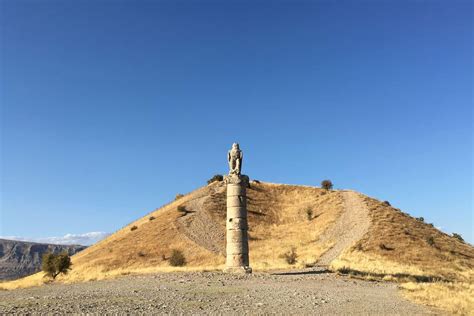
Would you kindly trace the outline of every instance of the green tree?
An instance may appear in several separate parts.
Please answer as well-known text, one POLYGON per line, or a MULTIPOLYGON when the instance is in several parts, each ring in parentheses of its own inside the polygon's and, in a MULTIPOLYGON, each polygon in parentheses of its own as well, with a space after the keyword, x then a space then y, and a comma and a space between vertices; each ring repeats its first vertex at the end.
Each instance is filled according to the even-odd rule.
POLYGON ((72 265, 70 257, 66 251, 60 254, 46 253, 43 256, 42 265, 42 269, 45 274, 50 277, 54 279, 60 274, 67 274, 70 269, 71 265, 72 265))
POLYGON ((331 180, 323 180, 321 183, 321 187, 326 190, 331 190, 333 187, 333 182, 332 184, 331 180))

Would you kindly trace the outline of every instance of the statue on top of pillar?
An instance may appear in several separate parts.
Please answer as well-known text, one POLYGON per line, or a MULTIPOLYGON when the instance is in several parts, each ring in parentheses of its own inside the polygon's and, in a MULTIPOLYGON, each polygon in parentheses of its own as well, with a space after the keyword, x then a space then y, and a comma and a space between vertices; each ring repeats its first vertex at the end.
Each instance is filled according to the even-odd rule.
POLYGON ((243 154, 239 147, 239 143, 233 143, 231 150, 228 151, 228 160, 229 166, 230 172, 229 170, 229 175, 234 175, 232 174, 239 176, 241 175, 241 171, 243 158, 243 154))

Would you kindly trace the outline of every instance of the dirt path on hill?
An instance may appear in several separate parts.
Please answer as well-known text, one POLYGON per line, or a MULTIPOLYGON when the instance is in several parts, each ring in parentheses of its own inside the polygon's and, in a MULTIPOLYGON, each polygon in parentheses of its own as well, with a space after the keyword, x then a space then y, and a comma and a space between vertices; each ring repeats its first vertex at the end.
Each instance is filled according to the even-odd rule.
POLYGON ((118 279, 65 285, 61 284, 52 284, 34 288, 9 291, 0 291, 0 314, 120 314, 215 315, 265 315, 269 314, 288 315, 424 315, 437 314, 434 310, 409 302, 401 297, 394 283, 370 282, 328 273, 323 270, 302 270, 280 273, 255 273, 251 275, 230 275, 216 272, 198 273, 176 273, 127 276, 118 279))
POLYGON ((331 241, 335 242, 334 246, 324 253, 318 261, 318 265, 326 266, 340 255, 342 251, 348 248, 363 237, 367 232, 370 225, 370 219, 366 205, 355 191, 343 191, 344 206, 344 210, 340 217, 336 221, 320 238, 319 242, 323 243, 331 241))
POLYGON ((225 231, 214 219, 204 205, 208 199, 211 199, 214 194, 218 194, 225 190, 225 186, 214 185, 209 187, 205 193, 183 204, 189 213, 183 216, 176 221, 176 228, 191 240, 202 247, 214 253, 225 255, 225 231))

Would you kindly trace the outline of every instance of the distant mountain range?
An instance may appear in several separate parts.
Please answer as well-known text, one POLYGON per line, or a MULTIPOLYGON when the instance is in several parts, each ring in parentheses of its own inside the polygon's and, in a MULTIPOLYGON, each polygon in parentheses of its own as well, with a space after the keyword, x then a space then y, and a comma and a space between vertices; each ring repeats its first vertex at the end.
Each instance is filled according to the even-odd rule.
POLYGON ((85 246, 75 245, 65 245, 47 244, 21 241, 0 239, 0 281, 11 280, 32 274, 41 270, 41 265, 42 255, 47 252, 58 253, 65 251, 72 255, 88 247, 85 246))

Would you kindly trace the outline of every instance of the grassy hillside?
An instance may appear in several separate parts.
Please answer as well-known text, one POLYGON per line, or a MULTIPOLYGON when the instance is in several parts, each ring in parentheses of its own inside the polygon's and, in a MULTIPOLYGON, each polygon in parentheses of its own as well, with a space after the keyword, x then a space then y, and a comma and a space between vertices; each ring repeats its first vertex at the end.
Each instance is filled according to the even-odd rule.
POLYGON ((365 196, 365 201, 372 223, 367 234, 361 240, 341 254, 339 258, 332 262, 331 269, 371 279, 380 279, 400 282, 406 296, 410 298, 436 307, 440 307, 452 313, 469 314, 474 312, 474 247, 440 231, 432 225, 416 219, 401 211, 377 200, 365 196))
MULTIPOLYGON (((89 279, 99 278, 103 275, 148 269, 169 269, 168 259, 173 248, 183 251, 187 262, 186 269, 222 269, 225 259, 225 185, 221 182, 216 182, 184 196, 160 209, 156 210, 139 220, 130 224, 101 242, 74 257, 74 269, 68 279, 89 279)), ((319 256, 331 244, 321 245, 314 241, 338 216, 344 206, 338 192, 327 192, 317 188, 253 183, 248 191, 249 229, 252 267, 258 269, 288 267, 280 255, 295 246, 299 251, 300 265, 316 261, 319 256), (307 209, 313 210, 312 220, 308 220, 307 209)))
MULTIPOLYGON (((253 270, 283 269, 316 265, 321 257, 321 263, 330 263, 330 269, 360 277, 404 282, 405 293, 414 299, 429 302, 437 301, 437 306, 453 311, 474 310, 473 287, 474 247, 439 231, 431 225, 416 219, 387 204, 352 191, 327 191, 313 187, 252 182, 248 192, 250 260, 253 270), (290 266, 281 256, 294 247, 298 255, 296 265, 290 266), (443 303, 450 294, 456 299, 443 303), (449 293, 442 298, 441 293, 449 293)), ((72 282, 101 279, 124 274, 179 270, 222 270, 225 259, 225 186, 223 182, 215 182, 182 197, 130 224, 100 242, 73 256, 73 270, 66 276, 57 277, 61 282, 72 282), (187 262, 185 267, 169 267, 169 257, 174 248, 183 252, 187 262)), ((41 273, 18 281, 1 284, 2 288, 14 288, 44 283, 41 273)))

